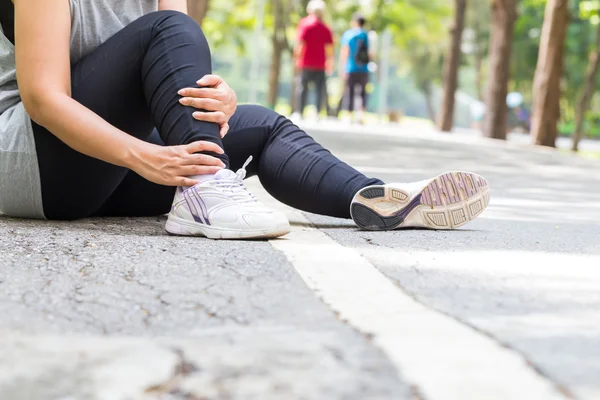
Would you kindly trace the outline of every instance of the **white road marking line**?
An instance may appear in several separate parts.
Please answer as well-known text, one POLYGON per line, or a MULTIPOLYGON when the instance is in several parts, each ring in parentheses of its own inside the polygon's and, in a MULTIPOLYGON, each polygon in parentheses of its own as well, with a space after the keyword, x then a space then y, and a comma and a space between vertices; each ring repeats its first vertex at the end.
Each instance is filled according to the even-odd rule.
MULTIPOLYGON (((369 262, 352 249, 342 246, 320 231, 305 226, 308 222, 302 213, 286 207, 291 222, 301 222, 302 227, 294 226, 291 233, 283 239, 270 241, 273 246, 284 253, 310 288, 343 320, 363 333, 373 335, 373 342, 383 350, 397 367, 402 377, 410 383, 417 385, 427 400, 458 400, 475 399, 498 400, 516 399, 541 400, 567 399, 552 383, 540 376, 529 367, 520 355, 503 347, 493 340, 461 324, 453 319, 424 306, 405 294, 369 262)), ((252 191, 272 206, 282 207, 267 198, 257 183, 251 182, 252 191)))

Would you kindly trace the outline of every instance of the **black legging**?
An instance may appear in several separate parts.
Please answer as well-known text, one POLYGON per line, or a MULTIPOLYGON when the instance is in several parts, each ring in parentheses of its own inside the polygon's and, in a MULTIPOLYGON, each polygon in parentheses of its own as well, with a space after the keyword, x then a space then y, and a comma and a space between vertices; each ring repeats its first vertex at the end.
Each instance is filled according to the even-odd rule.
POLYGON ((368 95, 366 90, 369 82, 369 72, 353 72, 349 73, 346 81, 345 95, 347 98, 347 111, 353 112, 355 108, 355 97, 357 89, 358 89, 361 100, 361 110, 365 110, 367 106, 368 95))
MULTIPOLYGON (((158 144, 180 145, 202 140, 216 143, 224 148, 226 156, 220 158, 234 170, 238 169, 251 154, 255 158, 248 168, 248 176, 257 175, 268 192, 285 204, 314 213, 347 218, 352 197, 361 188, 382 181, 367 178, 333 156, 310 137, 285 118, 268 109, 258 106, 240 106, 230 122, 230 131, 224 140, 220 139, 218 125, 192 119, 192 109, 179 104, 178 89, 195 86, 198 79, 211 73, 211 59, 209 46, 198 25, 186 15, 171 10, 148 14, 129 25, 72 67, 72 97, 114 126, 140 139, 158 144)), ((175 189, 149 182, 133 172, 84 155, 70 148, 41 126, 33 125, 40 169, 44 211, 47 218, 66 220, 96 216, 151 216, 169 213, 175 189)))

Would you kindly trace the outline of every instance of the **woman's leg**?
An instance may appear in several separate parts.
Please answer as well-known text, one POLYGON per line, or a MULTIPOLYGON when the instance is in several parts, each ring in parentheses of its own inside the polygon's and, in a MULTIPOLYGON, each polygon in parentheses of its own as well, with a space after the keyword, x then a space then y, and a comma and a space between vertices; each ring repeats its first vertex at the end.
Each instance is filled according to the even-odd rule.
POLYGON ((359 76, 359 85, 361 100, 361 108, 362 112, 367 110, 368 100, 368 96, 367 87, 369 83, 369 74, 368 72, 366 73, 361 73, 359 76))
POLYGON ((302 69, 300 72, 300 85, 298 89, 299 94, 297 99, 298 107, 297 112, 302 116, 303 116, 307 103, 308 95, 310 88, 310 71, 306 69, 302 69))
MULTIPOLYGON (((198 79, 211 72, 211 60, 209 47, 199 27, 193 20, 181 13, 165 11, 147 15, 129 25, 72 67, 72 96, 78 101, 118 128, 143 140, 148 140, 154 127, 158 129, 162 141, 168 145, 181 145, 200 140, 208 141, 222 145, 218 125, 194 120, 191 109, 179 104, 178 89, 195 86, 198 79)), ((34 125, 34 131, 41 175, 44 211, 48 219, 73 219, 91 216, 97 213, 131 172, 76 152, 42 127, 34 125)), ((153 197, 147 197, 139 201, 154 202, 153 197)), ((225 163, 229 162, 226 156, 219 156, 225 163)))
POLYGON ((383 184, 380 180, 368 178, 338 159, 316 142, 312 138, 286 118, 269 109, 259 106, 240 106, 230 122, 230 132, 224 139, 225 151, 230 158, 232 169, 240 168, 251 154, 255 159, 247 168, 248 176, 257 175, 268 192, 283 203, 308 212, 342 218, 350 218, 350 205, 355 194, 361 189, 371 185, 383 184))
POLYGON ((347 105, 346 110, 350 112, 351 114, 354 110, 355 104, 355 87, 356 83, 354 77, 355 73, 348 73, 348 75, 346 81, 346 93, 347 105))
MULTIPOLYGON (((224 140, 225 148, 231 160, 232 169, 239 169, 251 154, 255 159, 247 168, 247 176, 258 175, 266 189, 275 197, 288 205, 314 213, 345 218, 352 216, 355 222, 364 229, 387 230, 399 227, 423 227, 437 229, 446 229, 459 227, 481 214, 489 202, 487 183, 483 178, 474 174, 459 172, 443 174, 435 178, 408 184, 384 184, 380 181, 366 177, 334 157, 305 133, 285 118, 266 108, 246 105, 240 106, 230 122, 232 129, 224 140)), ((131 173, 102 210, 108 215, 152 215, 166 213, 170 208, 173 189, 152 184, 131 173), (148 209, 146 204, 140 204, 138 197, 141 191, 143 197, 155 198, 155 209, 148 209)), ((160 138, 156 137, 156 143, 160 144, 160 138)))
POLYGON ((230 123, 232 131, 224 140, 225 148, 230 157, 232 168, 240 167, 250 152, 256 159, 248 168, 248 173, 258 175, 264 187, 276 198, 286 204, 308 212, 343 218, 352 217, 355 223, 364 229, 375 230, 389 230, 405 227, 422 227, 434 229, 451 229, 459 227, 479 216, 489 204, 488 182, 477 174, 461 172, 450 172, 420 182, 383 184, 380 180, 368 178, 336 158, 304 132, 285 118, 270 110, 257 106, 241 106, 230 123))
MULTIPOLYGON (((156 184, 149 181, 132 171, 129 171, 116 189, 98 211, 93 214, 94 217, 136 217, 157 216, 167 214, 171 208, 176 188, 156 184)), ((158 133, 155 129, 147 141, 157 145, 166 146, 158 133)))
POLYGON ((321 112, 324 98, 326 77, 325 71, 315 71, 315 81, 316 101, 317 117, 321 112))

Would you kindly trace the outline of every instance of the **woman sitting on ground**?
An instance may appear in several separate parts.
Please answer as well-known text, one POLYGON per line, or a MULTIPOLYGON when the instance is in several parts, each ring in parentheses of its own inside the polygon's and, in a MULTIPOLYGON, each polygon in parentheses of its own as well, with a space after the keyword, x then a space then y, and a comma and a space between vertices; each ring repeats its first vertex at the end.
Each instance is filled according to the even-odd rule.
POLYGON ((246 175, 257 175, 268 192, 285 204, 314 213, 353 219, 363 229, 389 230, 401 227, 454 228, 467 222, 484 210, 488 200, 486 180, 470 173, 449 173, 415 184, 385 184, 380 180, 370 179, 339 160, 283 116, 254 104, 237 107, 235 94, 221 78, 212 74, 210 48, 199 26, 186 15, 186 0, 15 0, 2 0, 0 49, 0 213, 16 217, 62 220, 108 216, 151 216, 169 213, 166 229, 173 234, 206 236, 210 238, 269 238, 286 234, 290 228, 285 216, 262 205, 242 184, 246 175))

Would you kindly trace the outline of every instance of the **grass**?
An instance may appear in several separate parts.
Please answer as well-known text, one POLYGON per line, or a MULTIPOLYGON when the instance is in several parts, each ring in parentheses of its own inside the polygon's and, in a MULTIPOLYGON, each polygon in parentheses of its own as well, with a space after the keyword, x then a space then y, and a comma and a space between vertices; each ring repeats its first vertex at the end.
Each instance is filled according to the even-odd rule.
POLYGON ((600 160, 600 152, 596 151, 581 151, 581 150, 576 153, 575 153, 568 149, 561 149, 559 150, 561 154, 570 155, 575 155, 579 156, 583 158, 595 160, 600 160))

